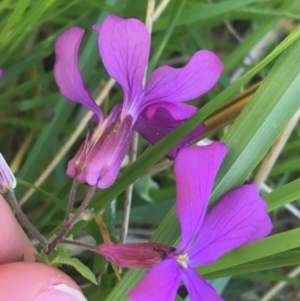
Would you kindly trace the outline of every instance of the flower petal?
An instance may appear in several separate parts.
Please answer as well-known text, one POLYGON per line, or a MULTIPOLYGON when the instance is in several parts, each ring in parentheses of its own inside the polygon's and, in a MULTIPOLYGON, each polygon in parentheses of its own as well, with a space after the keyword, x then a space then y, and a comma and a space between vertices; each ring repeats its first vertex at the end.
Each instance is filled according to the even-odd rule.
POLYGON ((148 61, 150 46, 150 36, 148 31, 143 23, 136 19, 124 19, 114 16, 108 16, 104 21, 101 27, 97 26, 92 27, 99 32, 99 51, 104 65, 110 76, 116 80, 123 88, 125 96, 124 104, 125 110, 137 98, 138 98, 142 90, 142 84, 145 71, 148 61))
POLYGON ((1 79, 4 73, 2 69, 0 69, 0 79, 1 79))
POLYGON ((213 53, 207 50, 201 50, 194 54, 186 66, 182 68, 174 68, 167 66, 161 66, 152 73, 147 83, 145 95, 143 100, 147 105, 159 102, 182 102, 196 98, 210 90, 217 82, 223 69, 223 65, 219 58, 213 53))
POLYGON ((180 268, 177 262, 174 258, 169 258, 157 264, 149 270, 136 287, 131 290, 127 295, 134 301, 150 301, 154 300, 165 301, 174 301, 175 299, 176 293, 180 283, 180 268))
POLYGON ((98 122, 103 120, 102 112, 89 93, 84 84, 78 65, 78 54, 80 43, 84 34, 84 30, 78 27, 72 27, 57 38, 55 46, 56 61, 54 67, 54 77, 61 93, 67 98, 72 101, 83 105, 97 115, 98 122))
POLYGON ((188 269, 181 269, 181 276, 184 283, 188 291, 189 295, 191 301, 226 301, 220 297, 217 293, 215 289, 202 278, 197 272, 190 268, 186 268, 188 269))
POLYGON ((3 194, 7 192, 8 190, 12 190, 16 187, 17 181, 16 183, 16 179, 12 171, 1 153, 0 154, 0 193, 3 194))
MULTIPOLYGON (((122 162, 129 148, 133 132, 133 126, 132 117, 129 115, 122 119, 120 117, 122 106, 118 104, 115 106, 99 129, 99 133, 94 132, 99 136, 94 144, 90 153, 87 158, 87 163, 78 178, 78 182, 86 182, 90 185, 96 185, 102 189, 106 188, 113 184, 118 174, 122 162)), ((92 140, 94 137, 93 133, 92 140)))
MULTIPOLYGON (((143 112, 142 112, 137 121, 134 129, 141 134, 143 138, 149 141, 150 143, 155 144, 171 132, 187 119, 193 115, 197 112, 197 107, 196 107, 182 103, 175 104, 171 103, 163 103, 163 102, 148 106, 143 112)), ((204 131, 205 127, 203 123, 201 123, 191 132, 174 147, 166 155, 170 160, 174 160, 178 153, 179 149, 187 145, 191 142, 204 131)))
POLYGON ((244 244, 258 240, 270 234, 272 228, 272 224, 267 212, 267 206, 265 201, 259 196, 257 188, 255 184, 244 185, 225 194, 217 204, 207 216, 201 228, 200 234, 196 240, 195 244, 188 253, 190 260, 188 265, 197 266, 214 262, 223 254, 244 244))
POLYGON ((215 177, 220 166, 227 151, 226 145, 220 142, 215 142, 209 145, 203 146, 189 147, 181 150, 178 155, 175 161, 175 165, 174 169, 176 182, 176 189, 177 193, 175 206, 180 222, 182 234, 182 239, 176 253, 179 253, 186 249, 197 235, 202 223, 209 200, 211 191, 215 177))
POLYGON ((88 145, 90 141, 91 133, 89 130, 84 141, 81 145, 79 149, 75 155, 68 163, 66 173, 69 177, 74 178, 80 173, 80 171, 85 164, 86 164, 86 160, 88 151, 88 145))

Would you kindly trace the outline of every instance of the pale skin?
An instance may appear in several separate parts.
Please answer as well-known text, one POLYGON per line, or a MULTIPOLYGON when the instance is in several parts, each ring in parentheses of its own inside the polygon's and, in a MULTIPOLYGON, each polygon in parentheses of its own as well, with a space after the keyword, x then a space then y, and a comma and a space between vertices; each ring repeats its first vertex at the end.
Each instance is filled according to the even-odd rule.
POLYGON ((86 300, 83 296, 77 284, 67 275, 55 268, 39 263, 34 262, 34 254, 36 250, 21 228, 4 198, 0 194, 0 300, 5 301, 46 301, 50 300, 65 301, 82 301, 86 300), (24 262, 17 262, 24 255, 24 262))

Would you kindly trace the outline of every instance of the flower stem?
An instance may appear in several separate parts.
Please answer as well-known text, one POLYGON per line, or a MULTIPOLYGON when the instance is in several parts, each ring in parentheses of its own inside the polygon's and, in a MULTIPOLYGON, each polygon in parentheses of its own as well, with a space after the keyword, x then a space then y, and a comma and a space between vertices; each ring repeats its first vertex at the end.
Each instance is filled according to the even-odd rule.
MULTIPOLYGON (((147 7, 146 15, 145 20, 145 25, 148 30, 150 37, 151 37, 153 21, 153 17, 155 5, 155 0, 148 0, 147 7)), ((146 78, 147 74, 148 64, 147 64, 144 75, 143 82, 143 86, 144 86, 146 82, 146 78)))
POLYGON ((95 186, 91 186, 82 203, 75 213, 65 224, 61 230, 53 240, 48 246, 46 252, 46 254, 50 254, 56 246, 60 243, 62 238, 67 234, 74 224, 75 224, 82 214, 90 201, 95 192, 97 188, 96 184, 95 186))
POLYGON ((155 10, 153 14, 153 18, 152 18, 154 22, 159 18, 165 9, 171 1, 172 0, 162 0, 159 4, 155 10))
MULTIPOLYGON (((132 196, 133 189, 133 185, 131 185, 126 189, 125 194, 125 196, 123 214, 122 222, 121 227, 120 241, 121 243, 125 243, 128 232, 128 228, 130 215, 132 196)), ((137 156, 138 140, 138 133, 135 132, 133 135, 130 153, 129 156, 129 163, 131 163, 135 161, 137 156)))
POLYGON ((71 189, 68 202, 66 213, 65 219, 65 223, 67 223, 69 221, 72 211, 76 194, 77 189, 78 185, 78 183, 77 179, 74 179, 71 189))
POLYGON ((97 247, 83 243, 76 241, 65 239, 61 239, 60 242, 62 244, 73 245, 92 251, 98 253, 98 251, 97 247))
POLYGON ((16 198, 13 190, 8 190, 7 193, 10 203, 13 208, 16 215, 26 229, 38 240, 43 247, 45 249, 48 243, 44 236, 40 233, 30 221, 24 213, 21 208, 21 207, 16 198))

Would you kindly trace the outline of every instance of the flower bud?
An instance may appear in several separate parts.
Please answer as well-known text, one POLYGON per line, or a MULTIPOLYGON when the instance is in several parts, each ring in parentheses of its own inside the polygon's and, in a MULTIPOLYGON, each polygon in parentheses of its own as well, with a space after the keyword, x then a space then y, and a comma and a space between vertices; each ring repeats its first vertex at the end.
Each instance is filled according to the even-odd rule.
POLYGON ((108 260, 112 263, 122 267, 133 268, 147 268, 151 267, 164 259, 171 253, 175 251, 175 248, 164 245, 159 243, 153 242, 138 243, 128 244, 116 244, 109 242, 98 246, 98 252, 108 260))
POLYGON ((8 190, 13 190, 16 186, 16 180, 11 170, 1 153, 0 154, 0 192, 1 194, 5 194, 8 190))

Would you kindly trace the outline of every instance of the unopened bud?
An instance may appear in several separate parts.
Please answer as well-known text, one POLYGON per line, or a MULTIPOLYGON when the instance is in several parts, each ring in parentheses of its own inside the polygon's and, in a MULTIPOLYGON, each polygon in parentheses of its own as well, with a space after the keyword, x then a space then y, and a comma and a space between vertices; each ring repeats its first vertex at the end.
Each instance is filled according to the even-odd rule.
POLYGON ((16 180, 11 170, 1 153, 0 154, 0 193, 3 194, 7 192, 9 190, 13 190, 16 186, 16 180))
POLYGON ((169 254, 174 252, 175 248, 164 245, 159 243, 153 242, 138 243, 128 244, 116 244, 109 242, 98 246, 98 252, 108 260, 108 261, 121 267, 136 268, 148 268, 152 266, 166 258, 169 254))
POLYGON ((92 208, 87 208, 89 209, 85 209, 82 213, 79 219, 84 221, 88 221, 92 220, 95 216, 94 209, 92 208))

